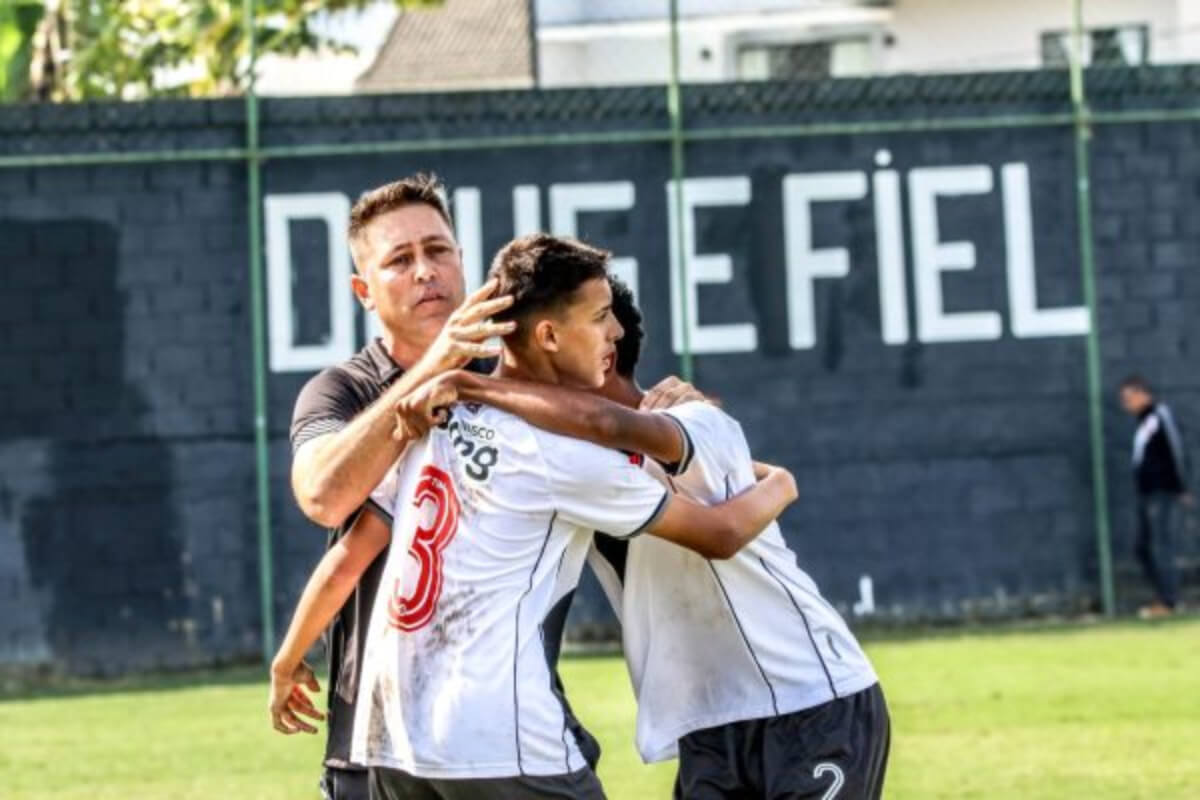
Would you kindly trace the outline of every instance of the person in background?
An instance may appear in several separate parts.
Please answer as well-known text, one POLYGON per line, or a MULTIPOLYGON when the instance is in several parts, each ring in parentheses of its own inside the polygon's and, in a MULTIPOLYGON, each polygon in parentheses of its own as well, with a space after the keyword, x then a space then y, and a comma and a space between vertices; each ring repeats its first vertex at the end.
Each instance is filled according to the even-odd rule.
POLYGON ((1148 382, 1140 376, 1132 375, 1121 382, 1119 394, 1123 409, 1139 421, 1133 437, 1132 462, 1138 498, 1138 526, 1135 551, 1156 594, 1155 601, 1139 610, 1141 618, 1158 618, 1168 616, 1176 609, 1178 601, 1178 580, 1174 562, 1174 530, 1180 504, 1191 505, 1194 501, 1187 488, 1187 457, 1181 433, 1168 406, 1156 399, 1148 382))

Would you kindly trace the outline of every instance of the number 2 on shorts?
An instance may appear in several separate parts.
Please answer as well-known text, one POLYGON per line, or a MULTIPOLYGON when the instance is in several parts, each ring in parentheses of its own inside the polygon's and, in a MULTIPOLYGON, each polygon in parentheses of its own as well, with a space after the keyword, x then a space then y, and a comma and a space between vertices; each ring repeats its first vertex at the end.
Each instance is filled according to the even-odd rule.
POLYGON ((401 580, 396 579, 389 602, 389 624, 402 631, 415 631, 429 623, 433 616, 443 583, 443 552, 455 535, 459 520, 459 502, 450 476, 436 466, 426 465, 421 471, 413 500, 417 519, 421 518, 421 507, 427 503, 433 503, 433 522, 425 528, 418 521, 408 553, 418 563, 418 573, 412 593, 405 597, 401 580))
POLYGON ((827 762, 823 762, 816 765, 813 771, 813 777, 818 779, 827 774, 833 774, 833 781, 820 800, 835 800, 845 781, 844 774, 841 768, 835 764, 827 762))

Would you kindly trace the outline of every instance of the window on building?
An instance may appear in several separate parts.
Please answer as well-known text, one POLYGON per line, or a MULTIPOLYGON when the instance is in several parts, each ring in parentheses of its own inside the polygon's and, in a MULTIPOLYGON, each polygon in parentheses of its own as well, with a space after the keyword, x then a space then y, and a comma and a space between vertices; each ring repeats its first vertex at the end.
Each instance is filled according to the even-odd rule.
POLYGON ((737 79, 742 80, 807 80, 866 74, 871 73, 871 40, 866 36, 831 40, 784 43, 747 43, 740 46, 737 52, 737 79))
MULTIPOLYGON (((1083 62, 1085 66, 1134 66, 1149 63, 1149 28, 1144 23, 1119 26, 1089 29, 1084 31, 1083 62)), ((1072 45, 1072 35, 1070 31, 1052 31, 1041 34, 1041 53, 1043 66, 1061 68, 1069 65, 1072 45)))

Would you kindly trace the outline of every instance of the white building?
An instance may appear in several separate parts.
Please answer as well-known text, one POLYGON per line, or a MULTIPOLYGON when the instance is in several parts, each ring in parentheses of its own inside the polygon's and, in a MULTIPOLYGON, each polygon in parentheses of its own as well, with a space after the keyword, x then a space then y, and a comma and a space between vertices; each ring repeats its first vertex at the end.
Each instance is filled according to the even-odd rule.
MULTIPOLYGON (((290 94, 463 89, 533 86, 556 87, 663 83, 670 77, 669 0, 445 0, 441 6, 397 12, 391 0, 382 0, 366 12, 333 22, 361 48, 358 56, 266 60, 259 81, 264 93, 290 94)), ((797 79, 903 73, 1011 70, 1065 65, 1072 8, 1069 0, 680 0, 680 75, 685 82, 797 79)), ((1138 64, 1200 60, 1200 0, 1084 0, 1084 24, 1088 34, 1085 58, 1093 63, 1138 64)))
MULTIPOLYGON (((1065 65, 1072 10, 1070 0, 733 0, 680 0, 680 73, 685 82, 785 79, 903 73, 1024 69, 1065 65)), ((548 86, 662 82, 670 73, 669 27, 666 1, 614 0, 536 0, 540 84, 548 86)), ((1162 63, 1200 58, 1200 0, 1085 0, 1084 24, 1089 33, 1085 57, 1096 62, 1123 64, 1162 63)))

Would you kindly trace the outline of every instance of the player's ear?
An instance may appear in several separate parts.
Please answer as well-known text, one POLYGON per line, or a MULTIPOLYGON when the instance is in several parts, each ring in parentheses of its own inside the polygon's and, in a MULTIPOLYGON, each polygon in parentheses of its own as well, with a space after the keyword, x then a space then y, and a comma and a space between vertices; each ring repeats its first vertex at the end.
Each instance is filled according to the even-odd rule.
POLYGON ((554 324, 551 320, 543 318, 536 323, 533 330, 533 340, 537 347, 547 352, 557 352, 559 348, 556 328, 554 324))

